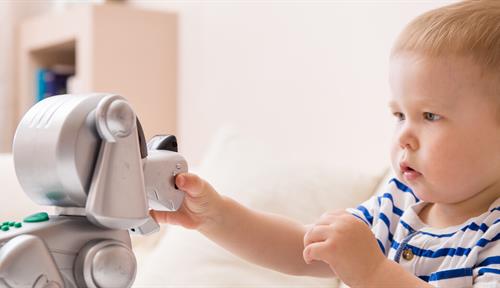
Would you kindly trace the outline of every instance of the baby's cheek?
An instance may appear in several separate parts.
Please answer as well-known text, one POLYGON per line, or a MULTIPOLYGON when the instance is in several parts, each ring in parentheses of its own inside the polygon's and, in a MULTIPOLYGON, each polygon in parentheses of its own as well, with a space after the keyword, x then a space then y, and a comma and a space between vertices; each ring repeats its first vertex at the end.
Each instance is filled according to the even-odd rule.
POLYGON ((433 157, 424 158, 425 164, 423 173, 425 178, 426 185, 425 186, 427 194, 434 199, 421 199, 433 202, 441 202, 445 203, 456 199, 461 197, 462 192, 467 184, 465 181, 470 181, 467 176, 463 173, 466 168, 456 157, 454 158, 448 153, 451 151, 435 151, 432 155, 433 157))
POLYGON ((394 171, 397 172, 399 169, 400 153, 399 145, 393 144, 391 148, 390 155, 391 164, 394 171))
POLYGON ((427 175, 433 179, 440 179, 445 182, 454 181, 458 181, 457 177, 462 177, 462 171, 467 168, 467 163, 463 163, 462 158, 464 154, 457 151, 456 147, 451 147, 455 145, 435 145, 423 152, 422 159, 426 169, 427 175))

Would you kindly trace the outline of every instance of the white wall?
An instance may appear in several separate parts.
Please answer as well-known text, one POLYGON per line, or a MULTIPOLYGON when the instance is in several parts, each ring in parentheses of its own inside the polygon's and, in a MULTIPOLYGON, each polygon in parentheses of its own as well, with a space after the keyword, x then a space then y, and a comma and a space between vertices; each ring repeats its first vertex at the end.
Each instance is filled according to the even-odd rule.
MULTIPOLYGON (((450 1, 381 2, 377 1, 350 2, 326 1, 291 2, 285 1, 184 1, 130 0, 130 5, 144 8, 173 11, 179 13, 179 74, 179 136, 182 153, 195 165, 200 162, 212 137, 221 127, 232 126, 244 135, 252 135, 272 150, 287 153, 293 158, 304 159, 364 167, 378 167, 387 161, 393 121, 386 107, 386 99, 389 94, 387 82, 387 62, 390 49, 397 34, 410 19, 426 10, 445 4, 450 1)), ((5 47, 13 46, 9 40, 13 30, 3 24, 12 22, 7 11, 1 5, 0 63, 10 63, 13 52, 5 47)), ((11 89, 8 85, 0 85, 0 120, 3 125, 8 125, 6 116, 12 106, 11 89)), ((8 83, 12 78, 11 66, 0 66, 0 83, 8 83)), ((51 1, 52 9, 60 9, 59 1, 51 1)), ((34 2, 26 2, 30 9, 37 12, 34 2)))
POLYGON ((5 24, 11 22, 11 6, 4 3, 5 4, 0 4, 0 19, 2 19, 2 25, 0 25, 0 52, 0 63, 5 63, 0 68, 0 121, 2 128, 0 128, 0 138, 0 152, 4 151, 7 142, 5 132, 7 128, 11 125, 10 121, 11 117, 9 109, 7 109, 8 104, 7 101, 7 96, 11 91, 12 83, 9 79, 7 67, 13 67, 9 63, 10 54, 14 50, 10 47, 9 40, 13 37, 9 25, 5 24))
POLYGON ((363 167, 380 165, 387 162, 393 121, 386 107, 386 98, 389 94, 387 80, 389 51, 396 36, 408 21, 424 11, 451 1, 429 2, 420 1, 390 2, 274 2, 256 1, 220 2, 198 2, 129 0, 129 4, 150 9, 161 9, 178 12, 180 24, 180 130, 179 135, 183 154, 193 163, 200 161, 210 138, 218 128, 227 125, 238 127, 240 133, 249 133, 268 141, 271 149, 279 149, 289 152, 290 156, 363 167))
POLYGON ((11 133, 16 125, 13 120, 17 109, 16 105, 15 96, 16 67, 17 25, 24 19, 42 13, 49 11, 52 7, 52 3, 45 1, 0 1, 0 152, 6 152, 11 150, 11 133))

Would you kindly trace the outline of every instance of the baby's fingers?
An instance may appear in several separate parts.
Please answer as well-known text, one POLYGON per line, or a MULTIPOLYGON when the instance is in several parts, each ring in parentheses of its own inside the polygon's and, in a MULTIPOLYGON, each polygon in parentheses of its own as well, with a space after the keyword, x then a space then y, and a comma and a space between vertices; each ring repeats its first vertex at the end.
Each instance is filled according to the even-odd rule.
POLYGON ((351 214, 343 210, 337 210, 333 211, 324 213, 318 220, 314 221, 316 225, 326 225, 333 224, 337 222, 342 221, 347 216, 351 216, 351 214))
POLYGON ((175 179, 175 182, 178 188, 183 191, 187 193, 189 196, 194 197, 199 197, 202 193, 205 187, 205 183, 201 178, 194 174, 188 173, 182 173, 178 175, 177 175, 175 179))
POLYGON ((307 264, 311 264, 313 260, 327 262, 326 256, 327 256, 329 252, 327 248, 326 242, 317 242, 307 245, 303 251, 303 256, 304 260, 307 264))
POLYGON ((150 210, 149 212, 151 216, 155 221, 159 223, 172 224, 178 224, 175 216, 175 212, 162 211, 150 210))
POLYGON ((308 230, 304 236, 304 247, 305 247, 312 243, 324 241, 329 237, 331 233, 331 229, 330 226, 324 225, 314 225, 308 230))
POLYGON ((155 221, 161 224, 165 224, 180 225, 184 227, 189 229, 193 229, 196 228, 196 224, 193 220, 186 216, 176 211, 177 212, 165 211, 161 211, 151 210, 150 212, 151 218, 152 216, 155 220, 155 221))

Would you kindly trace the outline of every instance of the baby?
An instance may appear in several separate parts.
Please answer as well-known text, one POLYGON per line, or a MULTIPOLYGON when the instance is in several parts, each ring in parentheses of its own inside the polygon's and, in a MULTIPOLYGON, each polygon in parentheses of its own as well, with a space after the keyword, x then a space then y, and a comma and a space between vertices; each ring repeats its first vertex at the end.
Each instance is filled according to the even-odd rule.
POLYGON ((196 229, 215 242, 237 255, 257 264, 288 274, 327 277, 336 276, 352 287, 500 287, 500 197, 500 0, 479 0, 458 3, 437 9, 421 15, 408 25, 397 40, 390 58, 390 82, 392 97, 389 106, 396 120, 391 158, 395 177, 388 182, 384 190, 356 208, 326 213, 313 224, 306 226, 281 216, 252 210, 225 196, 218 194, 207 182, 192 174, 187 173, 176 176, 176 185, 187 194, 183 205, 178 212, 151 212, 157 221, 196 229))

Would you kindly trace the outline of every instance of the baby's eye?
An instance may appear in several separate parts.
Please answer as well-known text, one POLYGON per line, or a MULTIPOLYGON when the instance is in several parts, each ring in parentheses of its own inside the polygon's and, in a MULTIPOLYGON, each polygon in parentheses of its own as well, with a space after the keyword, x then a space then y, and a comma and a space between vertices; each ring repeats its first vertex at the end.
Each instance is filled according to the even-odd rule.
POLYGON ((441 119, 441 116, 438 115, 430 112, 424 112, 423 115, 425 120, 432 121, 436 121, 441 119))
POLYGON ((394 112, 393 115, 399 120, 397 121, 401 121, 405 120, 405 115, 403 113, 399 112, 394 112))

